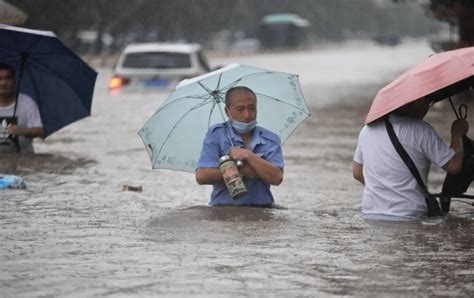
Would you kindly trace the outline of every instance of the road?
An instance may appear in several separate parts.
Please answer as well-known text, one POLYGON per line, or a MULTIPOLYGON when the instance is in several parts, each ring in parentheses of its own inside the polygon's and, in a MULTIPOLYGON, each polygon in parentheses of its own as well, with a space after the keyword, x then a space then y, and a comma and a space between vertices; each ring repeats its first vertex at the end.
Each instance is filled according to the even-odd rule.
MULTIPOLYGON (((409 223, 368 223, 359 218, 362 187, 353 180, 351 171, 353 154, 364 117, 377 90, 413 64, 432 52, 423 41, 411 41, 394 48, 382 47, 366 42, 355 42, 303 52, 231 57, 210 57, 213 66, 234 62, 299 74, 305 96, 313 115, 300 126, 284 145, 285 177, 282 186, 272 188, 277 203, 285 209, 207 208, 210 187, 197 185, 192 174, 153 169, 137 132, 166 98, 168 91, 149 94, 109 96, 106 87, 110 69, 100 69, 94 99, 92 116, 59 131, 46 140, 36 142, 37 155, 1 157, 0 172, 23 176, 28 186, 27 190, 11 190, 0 192, 0 291, 4 297, 63 296, 236 296, 392 296, 435 295, 471 296, 474 292, 473 207, 454 202, 451 216, 444 220, 425 220, 409 223), (123 185, 142 186, 143 192, 123 191, 123 185)), ((430 112, 426 119, 448 140, 450 122, 455 118, 447 106, 437 105, 430 112)), ((439 189, 445 175, 435 168, 430 177, 430 188, 439 189)))

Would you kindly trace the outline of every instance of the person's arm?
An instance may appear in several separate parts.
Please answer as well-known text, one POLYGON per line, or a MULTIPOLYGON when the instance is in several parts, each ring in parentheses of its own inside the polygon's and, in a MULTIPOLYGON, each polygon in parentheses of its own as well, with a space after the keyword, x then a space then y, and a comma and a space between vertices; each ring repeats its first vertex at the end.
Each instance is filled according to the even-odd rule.
POLYGON ((363 165, 356 162, 354 162, 353 165, 353 177, 362 184, 365 185, 365 182, 363 174, 363 165))
POLYGON ((240 169, 240 173, 242 177, 251 178, 251 179, 255 179, 259 178, 259 177, 251 167, 246 163, 245 163, 243 167, 240 169))
POLYGON ((13 135, 17 136, 21 136, 29 138, 42 137, 43 137, 44 133, 44 131, 42 127, 34 127, 28 128, 20 127, 16 125, 10 125, 7 129, 8 132, 13 135))
POLYGON ((224 183, 222 175, 219 169, 219 154, 220 152, 219 143, 216 139, 215 134, 219 134, 212 129, 210 129, 206 134, 203 144, 195 173, 195 177, 196 181, 199 185, 216 184, 224 183))
POLYGON ((196 170, 195 175, 196 181, 199 185, 210 184, 215 184, 224 183, 223 177, 219 169, 213 168, 200 168, 196 170))
POLYGON ((254 153, 248 149, 238 148, 232 148, 230 151, 230 157, 235 160, 241 160, 245 162, 252 169, 253 173, 249 172, 249 175, 254 174, 267 183, 277 186, 280 185, 283 180, 283 172, 276 166, 270 162, 259 157, 254 153))
POLYGON ((450 147, 455 151, 454 157, 445 164, 442 168, 450 174, 455 174, 459 173, 462 169, 464 154, 463 142, 462 137, 468 133, 469 127, 467 121, 464 119, 459 119, 454 121, 451 128, 451 143, 450 147))

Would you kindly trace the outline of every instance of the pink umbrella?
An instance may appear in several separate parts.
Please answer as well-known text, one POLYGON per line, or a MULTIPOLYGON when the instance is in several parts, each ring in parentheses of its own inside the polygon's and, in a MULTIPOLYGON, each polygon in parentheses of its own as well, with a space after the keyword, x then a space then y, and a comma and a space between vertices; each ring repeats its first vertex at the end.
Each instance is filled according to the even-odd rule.
POLYGON ((365 121, 365 125, 374 121, 404 105, 428 95, 434 102, 443 99, 468 89, 474 85, 474 46, 433 55, 409 70, 392 82, 380 90, 375 97, 365 121))

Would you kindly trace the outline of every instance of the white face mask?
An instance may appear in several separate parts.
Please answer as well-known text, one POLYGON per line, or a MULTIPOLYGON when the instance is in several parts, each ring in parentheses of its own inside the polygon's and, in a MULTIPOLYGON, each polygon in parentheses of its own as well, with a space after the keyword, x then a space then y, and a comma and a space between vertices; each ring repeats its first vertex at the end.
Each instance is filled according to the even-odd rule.
POLYGON ((236 121, 229 117, 231 124, 235 131, 241 134, 245 134, 248 133, 254 129, 257 123, 256 119, 248 123, 236 121))

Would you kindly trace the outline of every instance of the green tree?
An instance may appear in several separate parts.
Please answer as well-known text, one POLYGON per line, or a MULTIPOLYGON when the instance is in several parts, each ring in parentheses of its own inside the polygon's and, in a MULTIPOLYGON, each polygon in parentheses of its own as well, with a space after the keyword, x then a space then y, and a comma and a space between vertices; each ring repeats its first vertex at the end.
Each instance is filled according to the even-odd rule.
POLYGON ((421 35, 427 33, 428 26, 421 13, 422 9, 415 5, 416 10, 406 4, 385 6, 376 5, 373 0, 359 0, 355 1, 341 0, 171 0, 15 0, 15 4, 29 15, 25 27, 54 31, 63 41, 74 49, 78 49, 77 33, 83 30, 91 30, 97 32, 98 38, 95 45, 95 50, 100 50, 102 46, 100 37, 107 33, 114 37, 117 49, 132 41, 160 41, 181 40, 205 43, 221 30, 232 32, 243 32, 246 37, 256 37, 261 18, 268 14, 277 13, 295 13, 311 22, 310 34, 314 39, 339 40, 346 38, 371 38, 379 34, 393 33, 400 35, 421 35), (416 19, 416 23, 406 21, 416 19))
POLYGON ((430 3, 429 8, 435 18, 447 22, 452 26, 457 26, 458 28, 459 42, 458 47, 465 47, 474 46, 474 1, 470 0, 431 0, 430 3))

